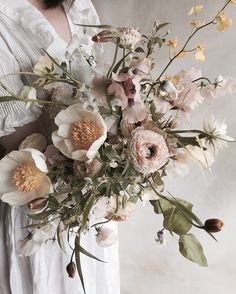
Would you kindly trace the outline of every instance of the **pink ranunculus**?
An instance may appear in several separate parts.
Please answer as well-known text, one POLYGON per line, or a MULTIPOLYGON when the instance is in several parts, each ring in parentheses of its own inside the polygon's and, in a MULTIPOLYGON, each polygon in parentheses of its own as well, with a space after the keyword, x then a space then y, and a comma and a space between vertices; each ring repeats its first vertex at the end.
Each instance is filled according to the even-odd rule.
POLYGON ((144 129, 141 127, 136 129, 136 130, 132 132, 128 147, 128 154, 130 161, 133 165, 136 170, 144 174, 152 173, 158 170, 167 163, 169 156, 170 156, 168 148, 164 138, 162 135, 154 131, 155 130, 144 129))

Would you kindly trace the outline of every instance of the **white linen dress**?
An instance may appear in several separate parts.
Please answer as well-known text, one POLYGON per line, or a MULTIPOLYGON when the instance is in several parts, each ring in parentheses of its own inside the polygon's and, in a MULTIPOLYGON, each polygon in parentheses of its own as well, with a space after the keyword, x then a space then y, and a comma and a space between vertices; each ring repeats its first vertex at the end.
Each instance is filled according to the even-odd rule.
MULTIPOLYGON (((46 244, 30 257, 18 255, 18 244, 25 234, 23 227, 26 222, 25 212, 20 208, 12 208, 0 201, 0 294, 78 294, 83 293, 78 275, 73 279, 68 278, 65 268, 70 259, 70 255, 63 253, 57 244, 52 242, 46 244)), ((67 47, 66 42, 60 38, 53 27, 35 7, 26 0, 0 0, 0 77, 13 72, 30 71, 43 53, 42 49, 46 50, 55 57, 63 57, 67 47)), ((94 232, 90 232, 83 239, 83 247, 96 256, 108 262, 104 264, 95 261, 85 256, 81 258, 87 294, 120 294, 119 277, 118 244, 105 249, 99 248, 95 241, 94 232)), ((41 113, 41 109, 33 104, 27 110, 24 103, 16 102, 0 103, 0 136, 5 136, 14 132, 15 128, 37 120, 41 113)), ((72 34, 77 34, 90 50, 92 49, 88 37, 90 31, 74 25, 76 23, 94 24, 99 22, 95 9, 90 0, 77 0, 71 10, 65 0, 64 6, 72 34)), ((16 93, 23 84, 30 84, 31 79, 27 76, 17 76, 6 77, 3 81, 16 93)), ((4 89, 0 89, 0 95, 5 95, 4 89)), ((116 229, 114 223, 110 225, 116 229)))

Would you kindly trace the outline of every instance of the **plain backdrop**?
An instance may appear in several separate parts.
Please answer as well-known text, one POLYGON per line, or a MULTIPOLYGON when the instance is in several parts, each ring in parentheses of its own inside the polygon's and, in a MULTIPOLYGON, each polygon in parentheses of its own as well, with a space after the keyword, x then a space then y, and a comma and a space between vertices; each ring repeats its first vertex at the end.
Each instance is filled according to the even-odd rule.
MULTIPOLYGON (((236 144, 231 144, 227 150, 220 153, 210 172, 202 172, 196 165, 191 165, 190 173, 186 177, 166 182, 168 192, 194 203, 194 210, 203 220, 207 218, 216 217, 222 218, 225 223, 224 231, 217 235, 219 242, 215 242, 200 230, 196 232, 197 236, 202 243, 209 263, 209 268, 202 268, 184 259, 178 252, 178 241, 167 234, 168 245, 159 249, 154 240, 157 230, 162 227, 162 221, 160 216, 154 214, 151 207, 139 207, 129 221, 120 225, 120 240, 121 280, 122 294, 162 294, 166 293, 197 294, 236 294, 236 171, 236 144)), ((202 19, 206 21, 212 18, 223 4, 224 0, 205 0, 199 1, 189 0, 93 0, 103 23, 117 25, 139 27, 142 33, 150 31, 152 21, 157 20, 164 22, 169 22, 172 29, 171 37, 178 36, 179 42, 183 43, 190 31, 190 19, 187 13, 192 6, 199 4, 204 4, 204 9, 202 13, 202 19)), ((204 76, 214 78, 221 74, 227 76, 236 76, 236 4, 229 7, 225 12, 234 20, 234 25, 224 32, 218 32, 215 27, 210 27, 196 37, 192 43, 194 45, 201 43, 206 45, 205 55, 207 60, 203 63, 196 62, 192 56, 180 59, 167 72, 173 75, 183 68, 188 69, 192 66, 202 69, 204 76)), ((191 114, 190 127, 201 127, 201 120, 212 113, 217 117, 226 119, 230 135, 236 138, 236 94, 217 99, 208 104, 204 103, 191 114)), ((157 56, 157 68, 160 72, 167 60, 166 50, 159 50, 157 56)))

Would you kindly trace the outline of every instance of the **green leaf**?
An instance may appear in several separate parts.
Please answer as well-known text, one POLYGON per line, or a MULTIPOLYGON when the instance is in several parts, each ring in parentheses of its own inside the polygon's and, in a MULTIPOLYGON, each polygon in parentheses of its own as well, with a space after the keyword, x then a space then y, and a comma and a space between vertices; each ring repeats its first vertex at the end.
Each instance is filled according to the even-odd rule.
POLYGON ((75 257, 77 268, 77 269, 80 279, 83 289, 84 293, 86 293, 85 288, 84 280, 83 275, 81 264, 81 260, 80 255, 81 253, 79 249, 80 247, 80 235, 76 237, 75 242, 75 257))
POLYGON ((160 200, 154 200, 150 201, 151 204, 154 208, 154 212, 158 214, 162 214, 160 213, 165 212, 169 210, 169 209, 173 209, 173 205, 167 200, 163 199, 158 199, 160 200))
POLYGON ((81 246, 80 245, 77 247, 80 252, 88 257, 89 257, 103 263, 107 263, 106 262, 100 259, 93 255, 81 246))
POLYGON ((182 255, 186 258, 193 262, 198 264, 201 266, 206 267, 208 266, 207 261, 207 260, 204 254, 203 249, 200 243, 197 239, 193 234, 188 234, 180 236, 179 241, 179 250, 182 255))
POLYGON ((163 224, 164 228, 170 231, 170 232, 174 232, 179 235, 183 235, 187 233, 191 229, 192 225, 189 221, 177 208, 172 208, 174 209, 170 209, 166 212, 163 214, 165 215, 163 224))
POLYGON ((156 32, 163 28, 164 27, 170 24, 168 23, 163 23, 159 25, 156 27, 156 32))
POLYGON ((75 24, 75 25, 83 27, 98 28, 102 29, 106 29, 117 30, 116 28, 110 25, 94 25, 80 24, 75 24))
POLYGON ((140 53, 145 53, 144 49, 141 47, 137 47, 135 50, 135 52, 140 53))
POLYGON ((117 151, 112 147, 114 146, 111 145, 107 146, 107 147, 103 149, 103 151, 106 157, 110 160, 114 159, 117 155, 118 157, 117 151))

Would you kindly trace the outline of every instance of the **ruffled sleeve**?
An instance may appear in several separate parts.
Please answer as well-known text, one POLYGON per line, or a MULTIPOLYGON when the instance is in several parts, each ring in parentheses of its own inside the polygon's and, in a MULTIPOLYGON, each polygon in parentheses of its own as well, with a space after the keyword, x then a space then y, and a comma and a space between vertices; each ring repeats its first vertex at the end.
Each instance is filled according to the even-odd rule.
MULTIPOLYGON (((41 111, 39 108, 31 107, 26 110, 26 105, 24 102, 14 101, 8 102, 0 102, 0 137, 8 135, 14 132, 16 127, 19 127, 31 122, 37 120, 41 113, 41 111)), ((17 61, 14 56, 9 49, 6 43, 2 37, 0 37, 0 76, 1 80, 12 92, 17 93, 23 85, 23 83, 19 75, 12 75, 5 77, 6 75, 19 72, 20 71, 20 67, 17 61)), ((10 95, 0 86, 0 97, 3 96, 10 95)))

